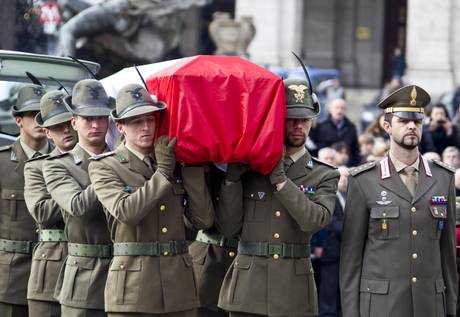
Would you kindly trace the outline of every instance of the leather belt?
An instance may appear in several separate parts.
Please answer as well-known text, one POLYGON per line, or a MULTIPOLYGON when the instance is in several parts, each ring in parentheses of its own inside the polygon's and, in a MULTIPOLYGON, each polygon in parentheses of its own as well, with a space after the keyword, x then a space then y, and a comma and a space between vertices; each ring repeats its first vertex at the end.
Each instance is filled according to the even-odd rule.
POLYGON ((201 243, 211 244, 222 247, 227 247, 231 248, 236 249, 238 245, 238 239, 229 239, 218 233, 209 233, 202 230, 201 230, 197 232, 196 241, 203 242, 201 243))
POLYGON ((37 242, 33 241, 18 241, 14 240, 0 239, 0 251, 9 252, 21 253, 26 254, 32 254, 33 249, 37 242))
POLYGON ((68 243, 68 254, 72 256, 90 257, 105 258, 110 258, 112 254, 112 245, 96 244, 86 244, 72 243, 68 243))
POLYGON ((263 256, 268 257, 273 256, 287 258, 306 258, 310 256, 310 248, 309 244, 296 244, 282 243, 260 242, 239 242, 238 247, 238 254, 259 256, 263 256))
POLYGON ((178 240, 174 241, 170 241, 165 243, 155 242, 136 242, 114 243, 114 253, 113 251, 114 256, 161 256, 175 255, 189 252, 188 251, 188 245, 187 241, 183 240, 178 240))
POLYGON ((58 229, 44 229, 39 231, 39 241, 44 242, 63 242, 67 241, 67 237, 65 235, 64 230, 58 229))

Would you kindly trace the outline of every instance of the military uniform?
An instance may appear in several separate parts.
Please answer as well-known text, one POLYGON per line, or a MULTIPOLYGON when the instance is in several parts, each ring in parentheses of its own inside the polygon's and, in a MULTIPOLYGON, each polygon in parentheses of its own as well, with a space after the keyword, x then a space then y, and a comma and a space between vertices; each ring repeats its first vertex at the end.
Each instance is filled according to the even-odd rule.
MULTIPOLYGON (((205 184, 203 167, 182 167, 181 177, 173 174, 175 159, 171 158, 171 168, 167 170, 163 169, 161 156, 156 155, 156 160, 149 155, 143 155, 122 143, 114 152, 93 157, 89 167, 89 173, 97 195, 107 213, 108 222, 114 244, 114 257, 109 270, 105 293, 105 308, 110 316, 130 316, 140 312, 144 316, 152 316, 156 314, 171 314, 179 316, 193 315, 197 304, 191 259, 187 252, 187 244, 185 237, 184 215, 196 228, 203 229, 213 225, 214 215, 211 200, 205 184)), ((154 102, 143 87, 135 84, 131 84, 122 88, 117 98, 116 108, 112 113, 112 118, 116 121, 143 115, 164 109, 163 105, 154 102)), ((163 136, 155 146, 155 154, 162 144, 165 140, 163 136)), ((170 143, 168 150, 172 153, 173 149, 170 143)))
MULTIPOLYGON (((198 316, 227 316, 226 312, 217 307, 219 291, 226 273, 236 255, 238 240, 235 238, 226 238, 222 235, 216 222, 211 228, 199 231, 196 236, 196 240, 189 246, 189 252, 192 258, 194 274, 196 283, 199 305, 198 316)), ((218 207, 218 197, 224 176, 224 172, 211 164, 208 174, 208 182, 214 207, 218 207)))
MULTIPOLYGON (((30 271, 32 251, 37 239, 35 224, 27 209, 24 199, 24 177, 23 172, 25 163, 29 158, 26 152, 31 156, 35 154, 33 150, 29 148, 19 139, 11 145, 0 148, 0 190, 1 194, 0 201, 1 208, 0 221, 0 316, 27 316, 27 283, 30 271)), ((14 115, 20 115, 21 113, 39 110, 39 101, 44 92, 42 87, 35 85, 26 85, 18 91, 18 101, 12 110, 14 115)), ((41 154, 47 153, 51 148, 48 143, 41 154)))
MULTIPOLYGON (((111 254, 112 247, 105 217, 102 206, 97 197, 88 175, 89 158, 91 154, 78 143, 72 151, 49 157, 43 162, 43 173, 47 188, 52 198, 62 210, 62 214, 65 224, 65 234, 68 240, 68 255, 59 275, 57 289, 61 291, 56 294, 61 306, 62 316, 105 316, 104 309, 104 291, 111 254)), ((95 80, 84 80, 77 83, 74 87, 71 101, 65 98, 67 107, 74 115, 89 116, 107 116, 110 111, 108 99, 100 83, 95 80)))
MULTIPOLYGON (((38 226, 39 242, 34 250, 30 275, 28 285, 27 298, 29 302, 29 316, 60 316, 60 305, 54 297, 54 293, 59 271, 67 255, 67 239, 64 233, 64 223, 59 205, 52 199, 46 187, 42 169, 44 160, 49 156, 61 154, 56 147, 50 154, 28 160, 24 168, 24 177, 25 181, 24 194, 25 201, 29 211, 38 226)), ((65 94, 59 91, 50 91, 41 98, 41 111, 36 118, 37 123, 42 127, 48 127, 70 121, 71 115, 66 109, 62 101, 65 94)))
MULTIPOLYGON (((341 257, 341 283, 342 311, 344 317, 367 316, 438 316, 455 315, 457 294, 457 275, 455 261, 455 192, 453 172, 441 162, 429 162, 421 156, 410 166, 406 166, 390 153, 377 163, 370 163, 351 169, 345 213, 341 257), (407 168, 416 173, 410 175, 404 174, 407 168)), ((429 103, 429 96, 421 87, 409 86, 395 92, 380 103, 385 112, 409 120, 423 120, 423 106, 429 103)))
MULTIPOLYGON (((226 180, 221 192, 218 221, 225 235, 230 237, 241 231, 238 253, 223 282, 219 297, 219 307, 229 311, 231 316, 254 314, 273 316, 314 316, 318 314, 317 294, 310 257, 310 237, 317 231, 329 223, 334 209, 339 175, 336 169, 311 157, 306 148, 302 147, 300 151, 280 161, 281 167, 277 166, 269 177, 253 172, 245 173, 240 180, 226 180), (274 179, 283 174, 284 187, 274 188, 279 181, 274 179)), ((285 80, 287 111, 287 119, 307 119, 319 115, 319 103, 305 80, 285 80)))

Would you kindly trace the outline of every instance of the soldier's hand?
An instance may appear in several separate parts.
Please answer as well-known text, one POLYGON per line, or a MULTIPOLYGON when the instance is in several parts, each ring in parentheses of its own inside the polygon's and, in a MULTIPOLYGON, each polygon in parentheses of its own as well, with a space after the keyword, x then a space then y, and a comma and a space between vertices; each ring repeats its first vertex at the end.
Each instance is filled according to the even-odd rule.
POLYGON ((282 159, 280 159, 280 160, 273 170, 269 176, 271 184, 274 185, 276 185, 282 183, 287 180, 287 177, 284 170, 284 154, 282 159))
POLYGON ((166 136, 162 136, 156 141, 154 150, 158 168, 166 177, 172 178, 174 173, 175 163, 174 147, 176 143, 176 138, 172 138, 171 140, 166 136))
POLYGON ((239 163, 232 163, 228 164, 226 176, 226 180, 230 182, 238 182, 241 178, 243 174, 247 172, 249 168, 247 164, 239 163))

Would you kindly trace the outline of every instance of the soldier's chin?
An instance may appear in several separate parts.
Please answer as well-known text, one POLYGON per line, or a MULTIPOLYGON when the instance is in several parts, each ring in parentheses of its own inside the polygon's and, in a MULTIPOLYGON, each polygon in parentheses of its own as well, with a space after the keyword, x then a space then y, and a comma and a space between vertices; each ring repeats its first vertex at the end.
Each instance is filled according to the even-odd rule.
POLYGON ((306 140, 305 138, 301 139, 295 139, 287 138, 285 141, 285 145, 289 147, 299 147, 303 146, 306 142, 306 140))
POLYGON ((401 142, 398 142, 399 145, 403 148, 408 150, 412 150, 418 147, 419 143, 420 143, 418 138, 414 139, 408 139, 410 140, 405 139, 401 142))

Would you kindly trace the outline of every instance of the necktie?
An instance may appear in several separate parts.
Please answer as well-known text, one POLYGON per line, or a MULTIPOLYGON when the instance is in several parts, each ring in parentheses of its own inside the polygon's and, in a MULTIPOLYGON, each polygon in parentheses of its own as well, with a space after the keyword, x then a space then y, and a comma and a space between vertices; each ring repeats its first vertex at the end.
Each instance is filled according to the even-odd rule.
POLYGON ((150 170, 153 170, 154 168, 154 160, 149 156, 145 156, 143 160, 145 164, 149 167, 150 170))
POLYGON ((415 167, 411 166, 406 166, 408 167, 405 167, 403 171, 404 171, 405 179, 404 177, 403 181, 408 189, 412 196, 414 196, 416 188, 416 176, 415 171, 416 171, 415 167))

